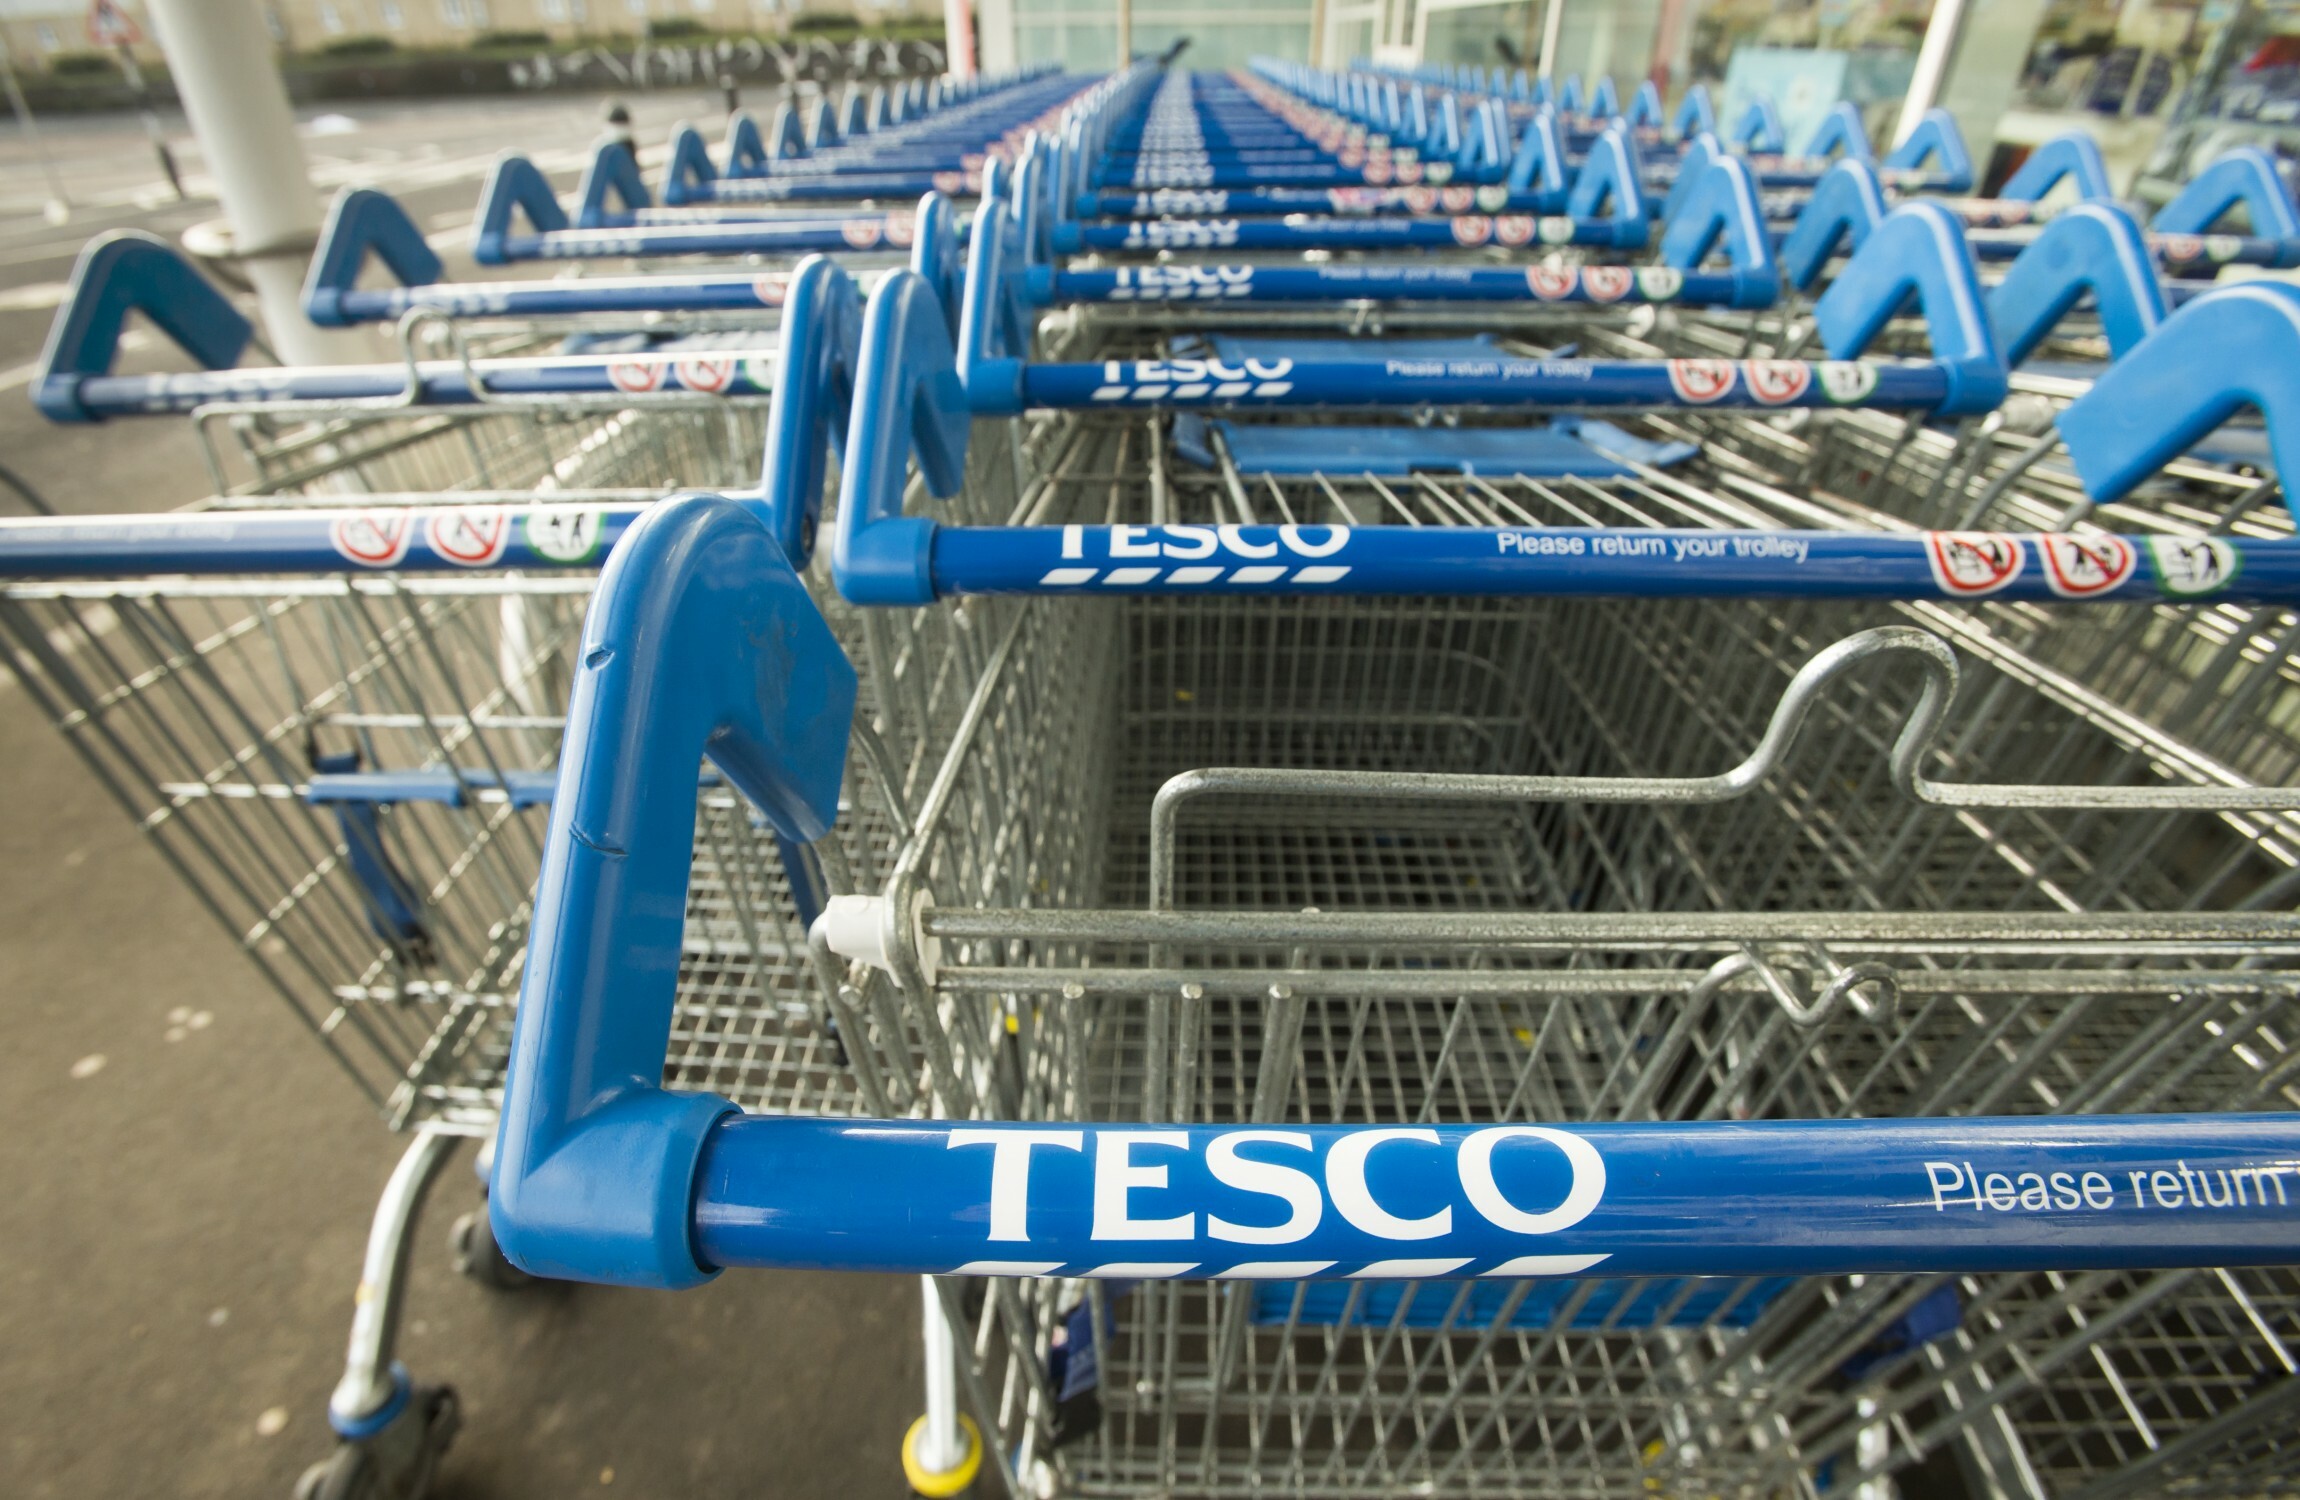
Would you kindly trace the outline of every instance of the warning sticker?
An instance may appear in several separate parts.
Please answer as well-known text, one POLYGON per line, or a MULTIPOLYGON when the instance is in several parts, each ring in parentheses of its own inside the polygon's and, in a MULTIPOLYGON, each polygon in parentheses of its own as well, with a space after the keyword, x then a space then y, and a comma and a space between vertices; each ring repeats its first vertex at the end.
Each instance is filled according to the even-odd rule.
POLYGON ((1683 275, 1678 269, 1667 267, 1646 267, 1637 269, 1635 273, 1640 292, 1647 301, 1664 302, 1672 300, 1678 296, 1683 286, 1683 275))
POLYGON ((1873 365, 1855 361, 1825 361, 1817 365, 1816 372, 1823 395, 1831 402, 1842 405, 1860 402, 1873 392, 1878 382, 1878 372, 1873 365))
POLYGON ((1474 190, 1474 203, 1481 210, 1491 213, 1497 212, 1508 205, 1510 196, 1508 188, 1502 185, 1480 186, 1474 190))
POLYGON ((1535 233, 1535 223, 1532 216, 1519 214, 1505 214, 1495 217, 1495 236, 1498 242, 1506 246, 1522 246, 1531 242, 1535 233))
POLYGON ((1707 404, 1720 399, 1733 388, 1736 367, 1731 361, 1711 359, 1673 359, 1666 362, 1670 385, 1680 399, 1691 404, 1707 404))
POLYGON ((2163 234, 2155 237, 2158 248, 2165 259, 2177 262, 2193 261, 2201 257, 2205 249, 2202 237, 2185 234, 2163 234))
POLYGON ((383 568, 398 565, 405 556, 413 536, 413 513, 406 511, 362 511, 346 513, 335 518, 330 524, 330 541, 337 553, 350 561, 366 567, 383 568))
POLYGON ((1752 395, 1760 404, 1776 406, 1795 401, 1807 392, 1812 382, 1811 368, 1804 361, 1752 359, 1743 363, 1743 374, 1752 395))
POLYGON ((512 513, 497 507, 463 507, 432 512, 426 523, 426 540, 432 550, 448 561, 467 567, 483 567, 499 561, 508 547, 512 533, 512 513))
POLYGON ((1567 244, 1572 242, 1577 222, 1569 216, 1546 216, 1539 219, 1537 226, 1539 237, 1544 244, 1567 244))
POLYGON ((1635 282, 1634 273, 1629 268, 1593 265, 1582 268, 1581 284, 1589 300, 1596 303, 1613 303, 1628 295, 1635 282))
POLYGON ((882 221, 873 219, 849 219, 841 223, 841 236, 849 247, 860 250, 871 248, 879 243, 884 229, 882 221))
POLYGON ((1450 186, 1443 189, 1440 199, 1445 211, 1451 214, 1460 214, 1468 212, 1475 206, 1479 193, 1475 187, 1450 186))
POLYGON ((2074 536, 2063 534, 2042 534, 2037 539, 2048 583, 2055 593, 2070 598, 2093 597, 2114 589, 2131 577, 2137 565, 2136 549, 2123 537, 2111 535, 2074 536))
POLYGON ((607 373, 610 383, 617 389, 626 393, 638 394, 653 392, 661 388, 666 377, 666 368, 662 361, 619 359, 608 362, 607 373))
POLYGON ((894 246, 906 248, 913 244, 916 231, 915 214, 910 212, 893 212, 886 216, 884 227, 887 242, 894 246))
POLYGON ((732 384, 738 363, 734 357, 690 357, 677 360, 675 368, 679 384, 688 390, 706 394, 723 394, 732 384))
POLYGON ((754 279, 752 286, 754 293, 762 305, 768 307, 780 307, 784 305, 787 292, 788 278, 781 275, 762 275, 754 279))
POLYGON ((1492 236, 1493 222, 1489 217, 1474 214, 1457 217, 1451 221, 1452 235, 1457 244, 1468 246, 1484 245, 1492 236))
POLYGON ((1529 288, 1536 298, 1545 301, 1556 301, 1569 297, 1577 284, 1579 273, 1572 267, 1544 267, 1526 267, 1525 276, 1529 288))
POLYGON ((1946 595, 1971 598, 1994 593, 2009 585, 2023 569, 2025 552, 2018 538, 2007 534, 1984 532, 1929 532, 1924 535, 1934 580, 1946 595))
POLYGON ((578 564, 589 560, 597 553, 605 528, 603 513, 593 508, 558 506, 529 510, 522 520, 522 530, 527 548, 539 557, 562 564, 578 564))
POLYGON ((2159 536, 2147 539, 2157 580, 2165 593, 2186 598, 2220 592, 2236 577, 2240 557, 2231 543, 2215 538, 2180 538, 2159 536))

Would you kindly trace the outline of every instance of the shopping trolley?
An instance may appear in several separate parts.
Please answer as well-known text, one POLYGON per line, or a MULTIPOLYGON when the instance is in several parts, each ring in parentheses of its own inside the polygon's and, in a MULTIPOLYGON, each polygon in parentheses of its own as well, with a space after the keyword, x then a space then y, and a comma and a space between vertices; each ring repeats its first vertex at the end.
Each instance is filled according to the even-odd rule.
MULTIPOLYGON (((93 248, 59 319, 39 393, 76 414, 106 417, 180 403, 239 446, 255 477, 187 513, 74 521, 0 536, 0 623, 21 683, 390 1126, 414 1137, 378 1204, 346 1374, 330 1405, 343 1444, 306 1487, 374 1479, 394 1493, 419 1494, 459 1420, 451 1390, 415 1384, 391 1361, 416 1211, 460 1138, 491 1135, 544 813, 554 789, 574 623, 619 532, 679 477, 762 504, 760 453, 776 426, 768 401, 640 394, 451 406, 329 397, 323 372, 286 372, 249 402, 231 378, 151 404, 100 395, 122 318, 142 310, 209 364, 230 364, 247 328, 178 256, 133 236, 93 248)), ((854 745, 874 761, 847 781, 861 796, 845 848, 783 846, 715 779, 697 784, 698 870, 681 947, 687 1010, 677 1075, 782 1111, 852 1113, 858 1086, 804 939, 825 892, 886 879, 883 853, 957 709, 947 701, 965 617, 865 624, 826 600, 855 659, 878 663, 854 745)), ((852 341, 859 309, 812 292, 820 279, 802 265, 792 279, 791 333, 852 341)), ((459 1263, 490 1285, 523 1280, 496 1252, 481 1215, 455 1226, 459 1263)), ((774 467, 787 488, 823 471, 800 462, 774 467)), ((802 415, 823 394, 808 377, 788 401, 802 415)))
MULTIPOLYGON (((804 1263, 1047 1278, 992 1287, 950 1374, 1003 1473, 1047 1460, 1077 1489, 1352 1491, 1464 1486, 1600 1493, 1777 1486, 1908 1458, 1907 1434, 1859 1403, 1917 1387, 1974 1302, 2083 1316, 2037 1265, 2083 1262, 2053 1204, 2176 1183, 2154 1212, 2252 1213, 2290 1261, 2258 1165, 2212 1164, 2202 1209, 2177 1184, 2202 1150, 2094 1182, 1984 1155, 1985 1140, 2145 1140, 2158 1124, 1956 1123, 1964 1145, 1903 1164, 1910 1243, 1837 1261, 1822 1199, 1754 1212, 1702 1201, 1699 1254, 1621 1238, 1585 1163, 1618 1148, 1646 1186, 1638 1141, 1666 1139, 1690 1163, 1698 1121, 1917 1116, 1843 1125, 1852 1159, 1889 1172, 1900 1142, 1941 1115, 2271 1109, 2294 1103, 2283 1032, 2292 926, 2270 907, 2293 794, 2228 774, 1970 624, 1940 574, 1859 600, 1750 601, 1783 585, 1720 580, 1722 599, 1610 604, 1473 599, 1474 560, 1441 578, 1335 572, 1366 520, 1392 502, 1431 532, 1484 516, 1525 542, 1584 542, 1528 587, 1547 593, 1669 535, 1590 526, 1594 514, 1709 528, 1723 575, 1800 537, 1720 524, 1796 498, 1636 471, 1618 482, 1308 473, 1244 500, 1217 479, 1178 484, 1159 434, 1080 415, 1025 421, 1005 451, 1041 454, 1007 537, 903 514, 913 475, 939 493, 981 458, 938 327, 900 277, 873 294, 842 504, 843 583, 962 592, 949 565, 974 541, 1043 544, 1000 588, 1208 596, 1048 602, 1020 610, 884 897, 829 906, 816 933, 940 1034, 878 1125, 731 1119, 710 1099, 590 1094, 567 1070, 647 1066, 661 978, 582 955, 646 951, 639 911, 602 897, 602 845, 673 879, 682 841, 633 799, 714 735, 790 837, 828 826, 822 753, 836 753, 839 681, 802 677, 763 704, 749 672, 665 641, 666 665, 637 660, 617 614, 662 589, 700 635, 816 639, 789 588, 729 582, 776 561, 751 522, 706 502, 648 517, 589 626, 601 667, 578 683, 574 716, 600 726, 570 765, 544 903, 569 937, 536 947, 494 1201, 515 1254, 552 1273, 687 1282, 722 1264, 804 1263), (1101 869, 990 912, 937 853, 1055 818, 1087 823, 1101 869), (568 1199, 606 1159, 650 1166, 610 1215, 568 1199), (658 669, 681 675, 680 720, 648 727, 624 705, 658 669), (1415 597, 1258 607, 1231 592, 1383 593, 1415 597), (1060 731, 1075 758, 1015 763, 999 747, 1060 731), (1034 659, 1024 636, 1047 613, 1071 625, 1060 657, 1034 659), (1651 1138, 1508 1121, 1670 1121, 1651 1138), (1994 1263, 1958 1232, 2050 1243, 1994 1263), (1639 1282, 1528 1283, 1593 1270, 1593 1253, 1639 1282), (1228 1126, 1283 1125, 1304 1141, 1221 1141, 1228 1126), (1262 1186, 1261 1214, 1216 1197, 1242 1175, 1262 1186), (680 580, 668 562, 718 549, 732 561, 680 580), (858 571, 849 531, 900 542, 858 571), (1780 1282, 1773 1273, 1856 1270, 1866 1279, 1780 1282), (1163 1284, 1231 1269, 1247 1288, 1163 1284), (1868 675, 1887 658, 1920 667, 1908 680, 1868 675), (888 1209, 841 1186, 889 1183, 888 1209), (1452 1276, 1498 1269, 1495 1293, 1452 1276), (1319 1276, 1370 1271, 1328 1296, 1319 1276), (1806 712, 1839 732, 1799 739, 1806 712)), ((1981 1373, 1924 1386, 1932 1442, 2032 1417, 1981 1373)), ((2229 1272, 2268 1336, 2290 1338, 2277 1272, 2229 1272)), ((2126 1310, 2097 1337, 1991 1356, 2117 1359, 2126 1310)), ((2093 606, 2193 575, 2156 549, 2093 606)), ((2018 539, 2028 588, 2066 577, 2049 538, 2018 539)), ((2184 433, 2148 429, 2130 468, 2178 451, 2184 433)), ((2070 442, 2100 466, 2129 418, 2070 442)), ((2248 311, 2205 300, 2181 314, 2184 331, 2248 311)), ((2098 1264, 2085 1295, 2109 1293, 2129 1262, 2098 1264)), ((1740 1146, 1789 1137, 1719 1125, 1740 1146)))

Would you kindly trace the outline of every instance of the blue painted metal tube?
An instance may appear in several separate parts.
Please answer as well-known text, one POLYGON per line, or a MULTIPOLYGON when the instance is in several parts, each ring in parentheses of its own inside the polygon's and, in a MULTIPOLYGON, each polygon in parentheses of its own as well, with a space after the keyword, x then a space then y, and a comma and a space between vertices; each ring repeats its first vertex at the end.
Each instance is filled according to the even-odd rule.
POLYGON ((1248 361, 1235 368, 1218 361, 1184 360, 1018 365, 1011 398, 984 379, 969 386, 978 411, 1142 406, 1209 407, 1498 406, 1560 408, 1785 407, 1851 406, 1930 411, 1949 399, 1952 373, 1938 362, 1836 362, 1685 360, 1649 361, 1538 360, 1505 358, 1489 360, 1248 361))
POLYGON ((533 260, 617 258, 654 255, 798 254, 906 247, 907 215, 869 214, 798 224, 736 219, 592 229, 566 229, 504 236, 496 260, 505 263, 533 260))
MULTIPOLYGON (((100 576, 305 574, 352 571, 427 572, 501 568, 595 568, 648 506, 637 503, 404 506, 310 511, 248 511, 77 518, 0 519, 0 577, 21 579, 100 576)), ((726 497, 764 517, 765 505, 756 494, 726 497)))
POLYGON ((1792 531, 1191 525, 1150 526, 935 527, 928 565, 935 594, 1241 594, 1684 598, 1995 599, 2047 602, 2300 602, 2300 541, 1985 533, 1867 533, 1792 531))
POLYGON ((1886 1274, 2274 1265, 2300 1261, 2300 1116, 2290 1114, 1341 1128, 951 1123, 721 1116, 705 1138, 692 1201, 692 1248, 705 1266, 805 1267, 890 1272, 1236 1278, 1886 1274))
POLYGON ((475 392, 462 364, 429 360, 418 365, 419 388, 411 394, 406 365, 258 368, 148 375, 50 376, 50 382, 68 381, 79 411, 88 419, 190 411, 216 401, 381 401, 408 395, 412 406, 478 405, 486 399, 562 395, 630 396, 685 393, 728 397, 772 395, 776 352, 774 350, 477 360, 472 365, 483 389, 475 392))
POLYGON ((756 311, 781 307, 788 273, 772 272, 763 274, 709 275, 686 278, 648 277, 602 277, 567 280, 441 283, 373 290, 354 288, 338 294, 337 317, 344 324, 394 321, 410 309, 425 309, 456 317, 547 317, 594 313, 716 311, 756 311))
POLYGON ((1055 251, 1151 251, 1174 248, 1311 249, 1473 248, 1493 244, 1508 246, 1577 244, 1636 249, 1647 242, 1650 227, 1642 215, 1631 219, 1472 214, 1435 218, 1333 216, 1268 219, 1130 220, 1112 224, 1065 225, 1055 229, 1055 251))
POLYGON ((1729 272, 1681 272, 1667 267, 1497 267, 1425 262, 1378 265, 1276 266, 1153 263, 1089 271, 1055 270, 1052 274, 1053 301, 1058 305, 1075 302, 1202 301, 1336 302, 1355 299, 1437 301, 1578 303, 1591 304, 1673 302, 1691 305, 1732 305, 1742 282, 1729 272))
MULTIPOLYGON (((2287 267, 2300 263, 2300 244, 2281 239, 2236 235, 2169 234, 2150 232, 2144 237, 2156 258, 2172 272, 2208 269, 2227 264, 2287 267)), ((1974 254, 1982 260, 2014 259, 2036 239, 2034 231, 1974 229, 1967 234, 1974 254)))
POLYGON ((1394 215, 1434 213, 1553 214, 1562 211, 1568 193, 1512 193, 1502 186, 1417 187, 1290 189, 1124 192, 1108 191, 1084 195, 1077 208, 1082 217, 1130 218, 1275 216, 1303 213, 1343 215, 1394 215))
POLYGON ((954 167, 900 171, 893 170, 811 178, 723 178, 682 190, 687 201, 726 204, 746 204, 887 198, 914 199, 931 189, 955 197, 980 193, 981 170, 954 167))

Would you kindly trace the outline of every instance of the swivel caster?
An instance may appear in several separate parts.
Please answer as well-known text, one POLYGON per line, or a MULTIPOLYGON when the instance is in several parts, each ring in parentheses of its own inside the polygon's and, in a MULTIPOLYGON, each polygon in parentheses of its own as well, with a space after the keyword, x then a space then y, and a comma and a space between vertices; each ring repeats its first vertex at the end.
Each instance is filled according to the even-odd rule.
POLYGON ((461 1422, 457 1397, 450 1386, 413 1388, 397 1411, 371 1432, 343 1438, 330 1456, 308 1468, 295 1487, 294 1500, 419 1500, 428 1492, 439 1463, 455 1437, 461 1422))
POLYGON ((495 1241, 487 1211, 483 1208, 458 1217, 451 1228, 451 1246, 457 1271, 475 1282, 498 1291, 518 1289, 531 1283, 533 1278, 508 1260, 495 1241))

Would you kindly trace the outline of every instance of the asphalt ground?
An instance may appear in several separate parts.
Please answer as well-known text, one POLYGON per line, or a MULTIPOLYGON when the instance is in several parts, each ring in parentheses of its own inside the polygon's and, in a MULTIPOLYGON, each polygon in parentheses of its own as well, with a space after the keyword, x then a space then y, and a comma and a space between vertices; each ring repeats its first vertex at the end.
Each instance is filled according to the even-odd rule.
MULTIPOLYGON (((15 1497, 288 1496, 301 1469, 329 1450, 325 1400, 338 1377, 365 1237, 377 1194, 402 1148, 11 679, 0 683, 0 914, 0 1493, 15 1497)), ((481 1202, 468 1152, 447 1168, 421 1223, 401 1355, 419 1381, 448 1381, 461 1393, 464 1426, 433 1493, 446 1497, 903 1494, 897 1443, 920 1406, 916 1282, 888 1278, 744 1274, 678 1295, 559 1285, 493 1293, 455 1273, 446 1243, 451 1220, 481 1202)), ((194 199, 174 202, 135 118, 44 119, 41 135, 73 202, 68 222, 49 222, 45 178, 24 135, 0 122, 0 459, 68 514, 166 509, 209 493, 197 441, 181 420, 53 427, 32 409, 24 388, 76 253, 94 233, 133 226, 170 237, 219 211, 182 120, 164 121, 194 199)), ((299 110, 316 183, 373 185, 400 195, 462 276, 472 269, 459 246, 489 160, 506 147, 537 155, 565 190, 601 118, 598 98, 554 96, 299 110)), ((716 96, 660 91, 631 98, 640 142, 657 148, 680 117, 717 134, 724 108, 716 96)), ((130 341, 127 367, 177 364, 149 337, 130 341)))

